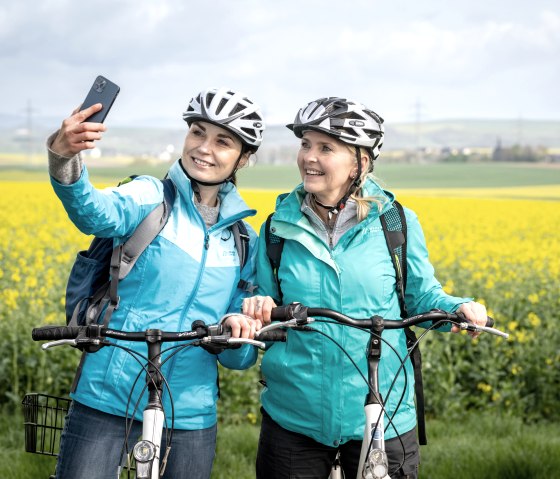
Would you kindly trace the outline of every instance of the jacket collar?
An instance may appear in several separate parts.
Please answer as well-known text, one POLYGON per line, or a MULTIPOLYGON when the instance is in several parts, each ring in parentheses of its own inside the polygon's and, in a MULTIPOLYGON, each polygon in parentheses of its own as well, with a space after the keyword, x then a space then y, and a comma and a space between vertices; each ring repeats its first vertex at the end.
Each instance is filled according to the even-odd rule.
MULTIPOLYGON (((293 191, 287 195, 285 194, 278 196, 276 204, 276 213, 274 217, 275 220, 284 221, 290 223, 301 223, 302 214, 300 210, 307 192, 303 189, 303 183, 300 183, 293 191)), ((379 199, 383 204, 382 213, 388 210, 391 206, 395 199, 395 195, 392 192, 384 190, 377 182, 368 177, 362 188, 364 197, 374 197, 379 199)), ((368 216, 368 220, 372 220, 377 218, 381 215, 377 208, 372 207, 368 216)))
MULTIPOLYGON (((256 214, 256 210, 250 208, 239 194, 236 187, 230 181, 221 185, 218 195, 220 202, 220 212, 218 222, 228 218, 228 224, 236 221, 256 214)), ((191 182, 184 171, 178 159, 171 167, 168 174, 175 185, 182 198, 194 208, 194 193, 191 182)))

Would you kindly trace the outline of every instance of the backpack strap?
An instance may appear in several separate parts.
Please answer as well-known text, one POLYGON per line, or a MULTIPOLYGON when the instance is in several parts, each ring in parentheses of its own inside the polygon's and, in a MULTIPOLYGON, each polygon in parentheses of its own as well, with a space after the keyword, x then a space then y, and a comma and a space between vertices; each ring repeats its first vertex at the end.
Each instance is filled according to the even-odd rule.
POLYGON ((241 273, 249 257, 249 249, 250 237, 246 225, 242 220, 239 220, 231 226, 232 233, 234 238, 235 247, 239 256, 240 270, 240 278, 237 287, 246 292, 253 293, 256 287, 251 283, 242 279, 241 277, 241 273))
MULTIPOLYGON (((388 247, 396 274, 396 286, 402 318, 408 317, 405 299, 405 294, 407 278, 407 226, 403 208, 401 204, 395 201, 392 208, 383 214, 380 218, 388 247)), ((423 446, 427 444, 425 421, 425 402, 423 392, 422 365, 421 353, 418 347, 417 337, 412 329, 408 327, 405 329, 406 341, 414 371, 417 418, 419 443, 423 446)))
POLYGON ((119 304, 118 289, 118 283, 127 276, 142 253, 161 231, 167 222, 173 205, 176 193, 175 187, 171 180, 167 178, 162 181, 164 192, 164 198, 162 202, 146 216, 126 242, 114 248, 111 256, 110 265, 110 280, 100 307, 107 305, 104 316, 103 325, 107 328, 112 314, 119 304))
POLYGON ((395 271, 396 275, 396 286, 402 318, 408 317, 405 299, 405 294, 407 274, 406 242, 407 236, 406 218, 401 204, 394 200, 393 207, 381 215, 380 219, 395 271))
MULTIPOLYGON (((127 276, 137 260, 142 253, 161 231, 167 222, 176 196, 176 187, 168 177, 162 180, 164 192, 164 201, 148 214, 125 243, 114 248, 110 260, 110 280, 101 286, 89 300, 90 304, 86 312, 86 323, 92 323, 97 317, 99 312, 105 310, 103 318, 103 326, 108 327, 112 314, 119 304, 118 287, 118 282, 127 276)), ((100 347, 94 347, 83 352, 71 388, 71 392, 75 392, 87 353, 97 351, 100 347)), ((69 325, 77 325, 77 313, 79 312, 82 300, 75 309, 69 325)), ((133 175, 119 183, 119 186, 133 180, 137 175, 133 175)))
POLYGON ((271 213, 267 218, 265 226, 265 235, 266 251, 272 270, 279 297, 279 304, 281 305, 283 301, 283 297, 278 274, 282 252, 284 245, 284 238, 275 235, 271 230, 271 221, 274 213, 271 213))
MULTIPOLYGON (((122 281, 128 274, 141 254, 160 232, 166 224, 175 199, 175 187, 170 179, 166 179, 161 181, 164 187, 164 198, 163 202, 150 212, 138 226, 132 235, 122 246, 122 250, 118 257, 114 258, 115 264, 118 268, 118 279, 122 281)), ((113 260, 111 266, 113 267, 113 260)))

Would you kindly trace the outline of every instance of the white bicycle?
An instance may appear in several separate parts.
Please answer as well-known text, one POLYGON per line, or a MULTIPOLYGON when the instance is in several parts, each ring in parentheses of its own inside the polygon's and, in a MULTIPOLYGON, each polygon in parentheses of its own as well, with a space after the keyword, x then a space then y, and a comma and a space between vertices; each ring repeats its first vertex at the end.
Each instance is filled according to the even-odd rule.
MULTIPOLYGON (((357 479, 389 479, 389 467, 384 438, 385 429, 384 418, 385 412, 384 403, 379 390, 378 375, 378 367, 381 356, 381 347, 383 342, 382 333, 384 329, 400 329, 426 322, 432 324, 428 331, 449 322, 463 330, 485 332, 507 338, 508 334, 491 327, 493 323, 492 318, 488 318, 486 326, 477 326, 467 321, 463 315, 436 310, 399 320, 386 320, 378 316, 365 319, 354 319, 336 311, 323 308, 309 308, 299 303, 291 303, 290 305, 273 308, 271 317, 274 322, 260 330, 256 337, 260 339, 273 330, 280 328, 298 328, 306 330, 314 330, 307 325, 315 321, 322 322, 333 320, 341 324, 359 328, 371 332, 367 350, 367 378, 363 377, 369 386, 365 402, 365 426, 360 458, 358 468, 357 479)), ((339 463, 335 460, 330 478, 339 479, 343 477, 339 463)), ((401 368, 397 373, 404 369, 405 358, 401 358, 401 368)))
MULTIPOLYGON (((36 341, 49 341, 41 346, 45 350, 55 346, 68 345, 80 348, 90 345, 104 347, 108 346, 123 348, 116 342, 108 341, 108 338, 127 341, 146 342, 148 346, 148 357, 143 357, 133 350, 125 349, 141 362, 145 374, 148 393, 148 402, 143 412, 142 437, 134 446, 131 455, 128 449, 128 438, 133 420, 127 418, 126 437, 121 458, 127 454, 127 466, 119 466, 119 470, 114 472, 116 477, 121 477, 121 473, 128 471, 129 476, 133 469, 130 455, 135 461, 136 479, 156 479, 163 475, 172 443, 174 412, 171 411, 171 427, 167 429, 162 401, 162 394, 165 388, 170 393, 168 385, 161 371, 163 363, 186 347, 207 345, 230 346, 249 344, 262 348, 266 347, 264 341, 285 340, 285 334, 280 331, 260 335, 260 341, 241 338, 232 338, 229 332, 224 331, 221 324, 207 326, 202 321, 195 321, 192 326, 192 331, 178 332, 166 332, 155 329, 150 329, 143 332, 126 332, 103 327, 98 325, 80 326, 45 326, 32 330, 32 338, 36 341), (166 342, 189 342, 178 346, 162 363, 162 345, 166 342), (161 442, 164 429, 167 435, 167 449, 161 453, 161 442)), ((55 455, 53 438, 47 435, 61 429, 62 418, 56 420, 56 426, 48 425, 42 433, 35 428, 32 438, 26 438, 26 442, 31 442, 35 452, 42 454, 55 455), (45 443, 49 444, 50 452, 43 452, 45 443)), ((33 402, 37 403, 37 395, 27 395, 24 404, 33 402)), ((26 431, 34 424, 26 420, 26 431)), ((58 400, 69 401, 62 398, 53 398, 58 400)), ((137 380, 143 375, 139 374, 137 380)))

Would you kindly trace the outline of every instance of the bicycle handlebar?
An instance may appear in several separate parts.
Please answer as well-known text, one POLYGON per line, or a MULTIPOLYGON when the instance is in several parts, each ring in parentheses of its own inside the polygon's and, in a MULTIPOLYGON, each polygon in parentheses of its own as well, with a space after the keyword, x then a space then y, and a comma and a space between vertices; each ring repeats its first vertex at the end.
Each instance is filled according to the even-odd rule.
MULTIPOLYGON (((193 331, 173 332, 167 332, 152 328, 142 332, 127 332, 103 327, 95 324, 86 326, 45 326, 32 329, 32 340, 37 341, 54 341, 60 344, 71 344, 75 345, 88 344, 109 344, 103 342, 103 338, 111 338, 130 341, 141 342, 161 341, 159 342, 186 341, 199 339, 206 343, 225 345, 250 344, 264 348, 262 341, 286 341, 286 335, 284 331, 278 331, 264 332, 258 341, 242 338, 232 338, 230 332, 225 331, 221 324, 207 326, 201 322, 194 322, 193 331)), ((43 345, 45 349, 56 344, 43 345)))
MULTIPOLYGON (((434 310, 407 318, 396 320, 387 320, 377 316, 365 319, 355 319, 336 311, 325 308, 312 308, 305 306, 300 303, 292 303, 288 305, 276 307, 272 309, 271 316, 272 320, 281 322, 290 321, 295 321, 296 325, 300 326, 309 323, 308 317, 322 317, 334 320, 342 324, 370 329, 374 324, 375 321, 381 321, 384 329, 400 329, 426 322, 450 322, 468 331, 474 331, 485 332, 507 338, 508 334, 493 328, 494 322, 493 318, 487 317, 486 326, 478 326, 468 321, 462 313, 451 313, 440 310, 434 310)), ((265 327, 263 330, 263 334, 267 332, 265 327)))

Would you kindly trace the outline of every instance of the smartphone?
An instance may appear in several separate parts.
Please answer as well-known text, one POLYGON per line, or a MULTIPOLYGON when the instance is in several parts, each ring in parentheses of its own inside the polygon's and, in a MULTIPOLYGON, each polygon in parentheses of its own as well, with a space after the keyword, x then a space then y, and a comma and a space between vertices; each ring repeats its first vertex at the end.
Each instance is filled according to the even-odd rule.
POLYGON ((103 108, 89 117, 85 121, 90 122, 103 123, 113 104, 120 90, 119 86, 102 76, 98 76, 95 80, 80 109, 81 111, 97 103, 101 103, 103 108))

